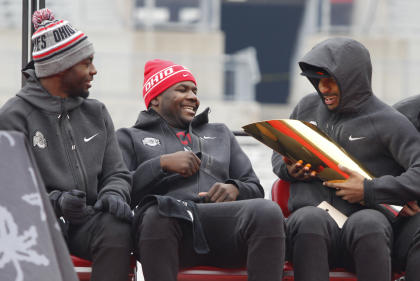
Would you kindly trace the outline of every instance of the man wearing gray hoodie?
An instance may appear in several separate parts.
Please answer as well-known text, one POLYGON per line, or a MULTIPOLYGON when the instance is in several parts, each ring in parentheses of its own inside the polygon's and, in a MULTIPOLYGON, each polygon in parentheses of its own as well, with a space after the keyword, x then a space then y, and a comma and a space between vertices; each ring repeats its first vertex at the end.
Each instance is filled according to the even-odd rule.
POLYGON ((52 205, 62 224, 68 247, 71 253, 93 261, 91 280, 127 281, 128 276, 131 246, 130 223, 132 215, 130 207, 131 177, 123 162, 116 138, 111 118, 103 104, 95 100, 87 99, 93 78, 97 72, 93 62, 94 48, 83 32, 74 28, 71 24, 64 20, 56 20, 50 10, 42 9, 34 13, 33 20, 35 31, 32 38, 34 45, 32 56, 34 60, 24 71, 27 81, 23 88, 0 109, 0 130, 13 130, 22 132, 27 138, 32 149, 52 205))
POLYGON ((396 109, 409 119, 417 129, 420 133, 420 95, 414 95, 416 96, 411 96, 400 101, 394 104, 393 107, 396 109))
MULTIPOLYGON (((420 263, 420 196, 413 196, 412 201, 409 201, 404 207, 401 212, 405 216, 394 225, 394 252, 395 264, 401 268, 406 269, 407 273, 407 280, 413 280, 411 276, 420 276, 420 270, 417 268, 420 263)), ((394 104, 393 107, 406 116, 417 129, 420 133, 420 95, 416 95, 404 99, 394 104)), ((420 181, 418 185, 420 189, 420 181)))
MULTIPOLYGON (((391 280, 391 252, 393 240, 393 232, 391 224, 383 213, 375 210, 379 202, 404 206, 415 197, 420 198, 420 187, 417 182, 420 177, 420 138, 414 126, 403 116, 377 98, 372 92, 371 83, 372 67, 368 50, 357 41, 346 38, 332 38, 319 43, 309 51, 299 63, 303 75, 307 76, 317 92, 304 97, 293 110, 290 118, 309 122, 315 125, 341 146, 376 178, 369 180, 359 174, 344 167, 340 168, 350 176, 345 182, 340 183, 322 182, 305 163, 284 161, 280 154, 274 153, 272 158, 273 170, 279 177, 291 182, 289 208, 292 212, 286 224, 288 257, 293 262, 295 271, 295 280, 328 280, 328 268, 340 266, 356 272, 358 280, 391 280), (326 211, 315 207, 324 200, 349 217, 341 230, 326 211)), ((419 238, 417 236, 406 262, 406 280, 415 280, 419 275, 417 267, 419 253, 419 238)))

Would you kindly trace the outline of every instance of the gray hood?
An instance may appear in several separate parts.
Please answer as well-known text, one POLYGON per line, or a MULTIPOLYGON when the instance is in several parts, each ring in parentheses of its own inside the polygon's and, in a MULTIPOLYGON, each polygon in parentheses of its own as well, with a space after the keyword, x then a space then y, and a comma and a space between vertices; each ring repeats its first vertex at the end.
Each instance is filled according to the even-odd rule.
POLYGON ((413 124, 417 129, 420 133, 420 95, 416 95, 416 96, 409 97, 400 101, 392 106, 408 118, 413 124))
MULTIPOLYGON (((310 66, 324 69, 327 72, 336 80, 341 92, 340 103, 336 110, 338 113, 351 112, 357 112, 359 108, 372 94, 371 84, 372 68, 369 52, 363 45, 353 39, 345 38, 330 38, 314 46, 303 58, 298 64, 304 72, 310 66)), ((318 89, 318 85, 319 79, 312 78, 308 78, 318 92, 318 94, 322 97, 318 89)))
POLYGON ((70 111, 75 108, 79 106, 83 103, 84 99, 80 97, 72 98, 63 98, 55 96, 50 95, 45 88, 43 88, 40 82, 36 76, 34 69, 27 69, 22 72, 27 78, 27 82, 17 95, 17 96, 21 98, 27 102, 40 109, 45 111, 59 114, 70 111))

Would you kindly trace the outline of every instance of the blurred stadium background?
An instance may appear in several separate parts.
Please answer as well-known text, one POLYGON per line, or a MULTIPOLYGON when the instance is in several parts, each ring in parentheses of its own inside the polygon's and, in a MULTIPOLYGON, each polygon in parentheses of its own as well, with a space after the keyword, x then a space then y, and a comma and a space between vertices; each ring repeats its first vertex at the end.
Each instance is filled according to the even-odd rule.
MULTIPOLYGON (((420 35, 420 1, 415 0, 85 0, 45 0, 46 6, 54 12, 57 18, 67 19, 73 24, 87 33, 96 50, 95 61, 98 71, 90 96, 103 101, 111 112, 116 128, 132 126, 140 110, 144 109, 141 92, 144 62, 154 58, 168 59, 189 67, 197 78, 202 107, 211 106, 211 122, 224 122, 233 130, 240 130, 242 125, 262 120, 288 117, 292 108, 302 96, 314 90, 307 80, 299 75, 296 61, 316 43, 331 36, 347 36, 362 41, 370 50, 373 64, 373 87, 375 94, 390 104, 407 96, 419 93, 420 84, 417 79, 420 68, 420 35)), ((0 106, 21 87, 22 4, 29 1, 0 0, 0 106)), ((271 171, 270 150, 252 139, 239 137, 240 142, 252 161, 268 196, 275 177, 271 171)))
MULTIPOLYGON (((140 110, 144 109, 141 92, 144 62, 154 58, 168 59, 190 67, 197 80, 202 107, 211 106, 211 122, 224 122, 233 130, 240 130, 242 126, 252 122, 269 119, 287 118, 298 100, 313 89, 306 79, 300 76, 296 61, 316 43, 328 37, 337 36, 353 37, 365 44, 371 53, 373 68, 373 87, 375 94, 390 104, 405 97, 419 93, 420 84, 417 78, 420 71, 420 1, 416 0, 45 0, 46 6, 54 12, 57 18, 67 19, 73 24, 87 33, 96 50, 95 62, 98 72, 91 90, 91 97, 104 101, 112 115, 116 128, 132 126, 140 110)), ((29 1, 0 0, 0 105, 17 92, 22 82, 20 71, 22 64, 22 4, 29 1)), ((271 150, 249 137, 239 137, 242 146, 249 156, 268 196, 275 177, 271 170, 271 150)))

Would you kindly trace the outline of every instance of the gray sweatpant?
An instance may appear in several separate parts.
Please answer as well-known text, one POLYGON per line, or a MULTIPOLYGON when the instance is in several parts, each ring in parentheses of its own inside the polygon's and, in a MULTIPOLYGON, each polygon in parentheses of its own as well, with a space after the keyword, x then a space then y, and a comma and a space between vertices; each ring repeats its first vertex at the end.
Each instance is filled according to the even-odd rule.
POLYGON ((131 225, 118 219, 110 213, 102 212, 97 212, 90 220, 83 224, 70 226, 68 234, 68 246, 71 253, 79 257, 93 261, 92 270, 91 281, 127 281, 130 267, 130 255, 132 248, 131 225))
POLYGON ((297 210, 290 215, 286 222, 287 248, 287 259, 292 261, 294 267, 295 281, 329 281, 329 269, 333 267, 343 267, 356 273, 359 281, 380 281, 391 280, 391 260, 392 228, 385 216, 376 210, 366 209, 358 211, 349 216, 341 230, 327 212, 317 207, 307 206, 297 210))
POLYGON ((393 226, 395 239, 394 242, 394 250, 393 255, 395 264, 397 269, 405 271, 406 275, 405 276, 407 281, 415 281, 420 279, 420 213, 418 213, 412 217, 403 218, 395 224, 393 226))
POLYGON ((150 207, 145 211, 142 221, 139 226, 139 240, 135 242, 146 281, 176 281, 179 268, 200 265, 216 266, 226 268, 247 266, 249 281, 280 281, 282 278, 285 250, 284 218, 278 205, 271 201, 263 199, 251 199, 231 202, 197 204, 198 213, 210 250, 209 254, 196 254, 193 248, 191 224, 177 219, 161 216, 158 212, 156 205, 150 207))

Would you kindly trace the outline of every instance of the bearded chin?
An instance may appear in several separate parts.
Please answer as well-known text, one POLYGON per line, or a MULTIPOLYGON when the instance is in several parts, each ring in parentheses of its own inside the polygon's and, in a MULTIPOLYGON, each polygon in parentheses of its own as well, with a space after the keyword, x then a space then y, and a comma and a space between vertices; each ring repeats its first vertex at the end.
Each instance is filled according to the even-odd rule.
POLYGON ((79 96, 85 99, 88 98, 89 94, 89 91, 84 91, 82 92, 81 92, 79 96))
POLYGON ((70 95, 68 96, 75 98, 80 97, 84 99, 86 99, 89 95, 89 91, 81 91, 83 90, 75 92, 70 93, 70 95))

